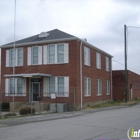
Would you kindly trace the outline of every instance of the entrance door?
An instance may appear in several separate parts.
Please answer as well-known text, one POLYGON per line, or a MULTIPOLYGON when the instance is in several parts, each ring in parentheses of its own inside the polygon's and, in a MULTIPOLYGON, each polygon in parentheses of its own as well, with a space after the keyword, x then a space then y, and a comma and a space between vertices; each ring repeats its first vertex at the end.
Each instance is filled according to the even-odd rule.
POLYGON ((32 85, 32 91, 33 101, 38 101, 38 98, 37 98, 40 94, 40 83, 36 82, 33 82, 32 85))

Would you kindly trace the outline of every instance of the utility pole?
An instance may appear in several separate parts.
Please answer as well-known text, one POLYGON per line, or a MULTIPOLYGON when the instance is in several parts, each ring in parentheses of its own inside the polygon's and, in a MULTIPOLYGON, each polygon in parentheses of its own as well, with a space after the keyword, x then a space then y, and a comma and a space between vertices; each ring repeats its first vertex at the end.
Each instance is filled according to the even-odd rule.
POLYGON ((124 91, 125 95, 125 102, 127 102, 128 88, 128 78, 127 65, 127 27, 128 26, 124 25, 124 48, 125 62, 125 74, 124 72, 125 78, 125 93, 124 91))

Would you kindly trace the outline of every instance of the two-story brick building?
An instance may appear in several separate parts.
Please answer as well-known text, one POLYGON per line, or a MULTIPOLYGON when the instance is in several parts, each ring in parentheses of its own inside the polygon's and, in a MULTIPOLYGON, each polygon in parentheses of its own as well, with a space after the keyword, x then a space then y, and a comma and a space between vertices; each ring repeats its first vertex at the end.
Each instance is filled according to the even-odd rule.
POLYGON ((46 107, 55 100, 50 98, 50 95, 55 93, 57 97, 57 103, 66 103, 70 106, 76 105, 77 108, 83 108, 83 107, 97 102, 111 100, 112 94, 112 77, 112 71, 111 66, 112 60, 112 56, 87 42, 87 41, 61 31, 57 29, 46 32, 43 32, 40 34, 23 39, 15 42, 15 48, 13 42, 5 45, 1 46, 1 82, 2 100, 5 101, 18 103, 36 102, 38 96, 42 96, 43 98, 42 102, 45 108, 46 107))

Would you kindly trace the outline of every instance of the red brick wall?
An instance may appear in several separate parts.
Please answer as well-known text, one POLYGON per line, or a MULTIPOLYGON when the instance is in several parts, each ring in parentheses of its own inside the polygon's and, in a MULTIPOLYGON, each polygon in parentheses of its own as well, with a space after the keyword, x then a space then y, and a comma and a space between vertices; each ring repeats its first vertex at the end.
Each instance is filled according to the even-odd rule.
MULTIPOLYGON (((124 97, 125 81, 124 74, 124 70, 117 70, 112 72, 113 74, 112 79, 113 77, 113 99, 116 100, 124 100, 125 96, 124 97)), ((133 72, 129 71, 128 72, 128 99, 130 99, 131 98, 130 93, 131 86, 129 85, 132 85, 133 95, 132 99, 133 97, 133 99, 137 98, 135 97, 140 98, 140 81, 140 75, 137 74, 133 72), (139 83, 139 84, 137 84, 137 87, 135 87, 135 83, 137 83, 139 83)))

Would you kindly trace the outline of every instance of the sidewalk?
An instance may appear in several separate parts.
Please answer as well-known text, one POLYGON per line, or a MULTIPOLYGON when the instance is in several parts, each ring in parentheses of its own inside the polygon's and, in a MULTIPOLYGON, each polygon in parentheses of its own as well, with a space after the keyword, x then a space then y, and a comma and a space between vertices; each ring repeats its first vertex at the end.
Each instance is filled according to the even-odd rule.
POLYGON ((103 111, 111 110, 115 109, 126 108, 137 104, 128 104, 130 105, 120 106, 114 106, 101 108, 93 109, 86 109, 78 111, 67 112, 59 113, 49 113, 38 115, 33 115, 20 117, 12 118, 4 119, 0 119, 0 127, 4 126, 8 126, 19 125, 28 123, 37 122, 47 121, 59 119, 69 118, 79 116, 85 115, 85 114, 98 112, 103 111))

